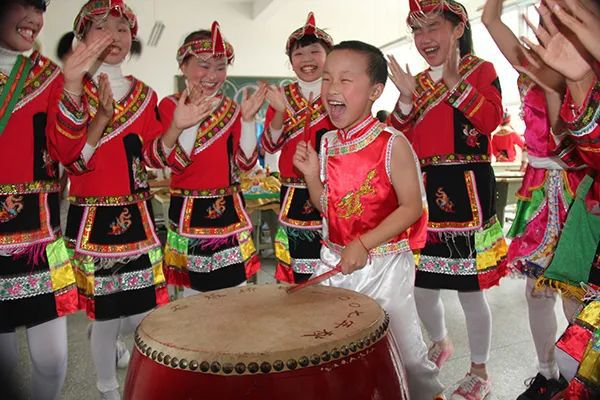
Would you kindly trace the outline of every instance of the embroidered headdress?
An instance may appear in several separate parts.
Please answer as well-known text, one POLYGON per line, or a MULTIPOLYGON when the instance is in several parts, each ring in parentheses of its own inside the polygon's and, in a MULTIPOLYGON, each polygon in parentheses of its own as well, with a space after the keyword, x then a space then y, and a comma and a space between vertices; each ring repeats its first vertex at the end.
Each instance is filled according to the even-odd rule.
POLYGON ((74 31, 78 39, 81 40, 85 33, 86 27, 92 20, 98 18, 102 19, 112 15, 125 18, 125 19, 129 24, 132 38, 135 38, 138 30, 138 25, 136 16, 132 9, 125 4, 123 0, 90 0, 82 7, 74 22, 74 31))
POLYGON ((204 54, 213 57, 225 57, 229 65, 234 61, 234 50, 232 45, 224 39, 221 33, 219 24, 215 21, 212 25, 211 30, 211 37, 204 39, 193 39, 186 42, 177 50, 177 60, 180 66, 189 55, 198 57, 204 54))
POLYGON ((407 20, 407 24, 410 26, 417 26, 421 25, 425 19, 427 14, 436 13, 441 13, 444 11, 448 11, 458 16, 463 23, 467 26, 468 18, 466 10, 463 5, 453 0, 409 0, 409 5, 410 11, 407 20))
POLYGON ((320 40, 324 41, 326 43, 331 47, 333 47, 333 40, 331 36, 323 30, 317 27, 316 26, 314 12, 309 12, 307 20, 304 26, 294 31, 290 36, 286 44, 286 54, 289 55, 296 42, 304 37, 309 36, 313 36, 320 40))

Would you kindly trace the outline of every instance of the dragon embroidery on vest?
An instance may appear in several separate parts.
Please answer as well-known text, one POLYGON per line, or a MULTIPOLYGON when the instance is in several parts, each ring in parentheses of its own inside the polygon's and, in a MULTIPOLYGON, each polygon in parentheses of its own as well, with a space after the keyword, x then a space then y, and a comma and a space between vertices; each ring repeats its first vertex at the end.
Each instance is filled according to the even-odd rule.
POLYGON ((112 236, 118 236, 124 234, 128 230, 131 225, 131 215, 128 208, 125 207, 117 219, 111 223, 110 227, 111 231, 108 234, 112 236))
POLYGON ((376 170, 371 170, 367 175, 365 180, 357 191, 351 191, 342 197, 340 201, 336 203, 336 207, 339 211, 338 216, 345 219, 362 215, 364 209, 361 202, 362 197, 366 195, 375 193, 375 188, 371 185, 371 181, 376 177, 376 170))
POLYGON ((22 210, 24 206, 22 201, 24 197, 20 196, 16 196, 10 195, 6 197, 5 202, 0 202, 0 223, 4 223, 9 221, 15 218, 22 210))
POLYGON ((439 187, 436 192, 436 199, 435 201, 439 208, 448 213, 454 213, 455 211, 455 205, 450 199, 446 192, 445 192, 443 187, 439 187))
POLYGON ((225 206, 226 203, 224 197, 219 197, 215 202, 215 203, 208 208, 206 217, 209 219, 216 219, 222 216, 225 211, 226 207, 225 206))

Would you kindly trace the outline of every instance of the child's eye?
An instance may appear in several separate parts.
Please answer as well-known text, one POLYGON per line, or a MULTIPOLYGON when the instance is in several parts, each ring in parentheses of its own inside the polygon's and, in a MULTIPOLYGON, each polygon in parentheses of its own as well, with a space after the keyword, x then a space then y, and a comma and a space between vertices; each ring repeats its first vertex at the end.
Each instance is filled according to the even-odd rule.
POLYGON ((323 77, 322 80, 324 82, 328 82, 331 80, 328 78, 323 77))
POLYGON ((342 83, 346 83, 353 82, 349 79, 345 78, 341 80, 342 83))

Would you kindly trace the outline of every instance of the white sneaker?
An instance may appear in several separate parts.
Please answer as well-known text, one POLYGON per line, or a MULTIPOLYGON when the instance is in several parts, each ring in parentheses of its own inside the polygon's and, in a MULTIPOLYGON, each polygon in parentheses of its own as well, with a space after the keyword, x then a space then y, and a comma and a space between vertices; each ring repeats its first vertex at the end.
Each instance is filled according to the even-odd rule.
POLYGON ((130 360, 130 353, 123 341, 118 337, 116 344, 116 364, 118 368, 123 369, 127 368, 130 360))
POLYGON ((467 372, 467 375, 460 381, 457 389, 451 394, 451 400, 483 400, 488 399, 491 393, 491 380, 485 380, 478 376, 467 372))

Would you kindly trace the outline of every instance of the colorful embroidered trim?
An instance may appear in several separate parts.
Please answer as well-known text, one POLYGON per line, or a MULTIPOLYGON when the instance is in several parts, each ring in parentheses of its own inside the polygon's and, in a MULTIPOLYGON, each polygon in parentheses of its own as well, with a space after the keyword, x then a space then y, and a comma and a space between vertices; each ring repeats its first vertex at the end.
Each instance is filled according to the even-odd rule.
POLYGON ((244 262, 240 249, 236 246, 231 248, 220 251, 215 253, 211 256, 198 256, 188 255, 188 268, 190 272, 201 273, 208 273, 226 267, 244 262))
POLYGON ((232 265, 244 262, 245 263, 252 259, 256 254, 256 250, 250 232, 246 231, 237 234, 238 245, 216 252, 209 256, 203 256, 189 255, 190 240, 169 229, 165 251, 165 263, 169 268, 178 269, 187 269, 192 272, 201 273, 208 273, 232 265))
MULTIPOLYGON (((441 102, 447 97, 448 89, 442 80, 435 82, 430 76, 428 71, 424 71, 417 75, 416 80, 417 80, 416 97, 413 101, 414 122, 418 123, 430 110, 441 102)), ((459 67, 459 73, 463 82, 485 61, 470 54, 461 59, 459 67)))
MULTIPOLYGON (((128 94, 120 100, 114 103, 116 112, 110 124, 106 127, 100 140, 98 146, 108 142, 117 136, 135 121, 136 121, 149 105, 154 93, 152 89, 141 81, 130 76, 126 78, 131 81, 131 87, 128 94)), ((84 92, 88 101, 90 110, 90 117, 94 117, 97 111, 99 103, 97 85, 89 75, 85 77, 84 86, 84 92)))
MULTIPOLYGON (((309 105, 308 100, 303 98, 298 81, 284 87, 284 93, 286 101, 286 117, 284 121, 283 136, 285 141, 289 138, 293 138, 303 133, 306 125, 306 109, 309 105)), ((314 126, 327 117, 326 111, 319 94, 310 105, 311 114, 310 115, 310 127, 314 126)))
POLYGON ((491 162, 490 157, 485 154, 475 154, 471 155, 457 154, 449 154, 445 155, 438 155, 419 159, 421 167, 441 165, 461 165, 473 163, 487 163, 491 162))
POLYGON ((118 273, 108 276, 102 276, 94 277, 94 296, 103 296, 126 291, 142 289, 153 286, 155 284, 154 273, 153 274, 154 267, 152 267, 147 269, 138 271, 123 273, 122 274, 118 273))
POLYGON ((424 272, 453 275, 476 275, 478 274, 474 259, 469 258, 463 259, 458 259, 427 256, 421 254, 417 270, 424 272))
POLYGON ((231 126, 236 120, 240 112, 240 109, 234 101, 228 97, 224 96, 216 110, 206 119, 200 125, 197 133, 193 151, 192 154, 196 155, 208 148, 212 144, 228 132, 231 126))
POLYGON ((106 196, 84 197, 69 197, 69 202, 75 205, 88 206, 121 206, 133 204, 146 201, 152 197, 152 194, 148 191, 131 194, 121 196, 106 196))
POLYGON ((60 191, 60 185, 58 181, 34 181, 34 182, 14 184, 0 184, 0 195, 6 195, 40 193, 55 193, 60 191))
POLYGON ((173 157, 169 165, 173 171, 177 173, 181 173, 192 163, 191 159, 178 141, 176 142, 175 148, 172 153, 173 157))
POLYGON ((290 217, 289 213, 294 196, 296 190, 308 190, 294 187, 290 187, 286 193, 285 197, 282 204, 281 211, 279 215, 279 220, 283 225, 288 226, 293 228, 316 229, 322 229, 322 220, 298 220, 290 217))
POLYGON ((375 121, 368 121, 370 122, 374 122, 372 127, 368 129, 365 133, 347 142, 340 141, 338 135, 329 145, 327 149, 327 155, 328 157, 348 154, 359 151, 366 147, 374 141, 375 141, 384 129, 386 125, 380 124, 377 120, 373 119, 375 121))
POLYGON ((6 233, 0 236, 0 252, 10 254, 23 248, 31 246, 31 245, 54 240, 55 236, 53 229, 50 225, 50 212, 48 204, 48 193, 39 193, 38 197, 39 199, 39 227, 35 230, 24 232, 6 233))
POLYGON ((77 241, 76 253, 99 258, 118 258, 136 256, 144 254, 153 248, 160 245, 160 241, 156 235, 154 228, 153 221, 148 210, 146 202, 138 202, 137 205, 140 213, 145 239, 135 242, 124 244, 96 244, 90 242, 90 238, 94 224, 97 210, 97 206, 90 206, 85 209, 81 224, 77 241))
POLYGON ((191 198, 210 198, 226 196, 230 196, 240 192, 239 184, 224 188, 195 190, 185 189, 171 188, 170 191, 171 195, 178 196, 183 196, 191 198))
POLYGON ((280 177, 280 180, 281 184, 290 187, 302 188, 306 188, 306 183, 304 179, 303 178, 289 177, 280 177))
MULTIPOLYGON (((386 256, 394 254, 406 252, 411 250, 409 243, 407 239, 403 239, 397 242, 386 243, 382 245, 376 247, 369 250, 369 255, 376 257, 386 256)), ((324 245, 336 254, 340 255, 344 247, 332 242, 327 238, 324 241, 324 245)))
POLYGON ((151 166, 155 168, 163 168, 167 167, 168 163, 168 158, 166 154, 166 150, 163 142, 161 137, 156 137, 152 142, 150 149, 150 154, 144 154, 144 159, 147 165, 151 166))
POLYGON ((49 269, 48 270, 16 276, 8 278, 0 278, 0 301, 14 300, 33 297, 54 292, 57 293, 66 291, 75 287, 75 277, 63 239, 59 238, 46 246, 45 252, 48 260, 49 269))
POLYGON ((12 112, 15 112, 22 108, 40 95, 54 80, 60 76, 61 72, 59 67, 51 61, 43 56, 38 51, 34 51, 29 58, 31 62, 31 69, 29 73, 29 77, 21 93, 19 101, 12 112))
POLYGON ((1 89, 0 98, 0 134, 2 134, 7 124, 21 95, 28 75, 31 68, 31 65, 28 59, 21 55, 18 55, 16 62, 12 69, 8 79, 1 89))
POLYGON ((220 238, 230 236, 233 234, 252 229, 249 217, 245 210, 239 193, 232 195, 233 199, 234 208, 238 221, 227 226, 223 227, 191 227, 191 220, 194 202, 194 198, 190 197, 185 197, 182 211, 180 217, 178 231, 180 235, 190 238, 220 238))
POLYGON ((292 259, 291 266, 294 272, 302 274, 312 274, 317 266, 320 264, 320 259, 292 259))
POLYGON ((590 90, 581 110, 572 121, 568 121, 568 127, 570 130, 570 134, 578 141, 584 136, 588 135, 598 127, 598 122, 600 119, 600 80, 596 80, 595 85, 590 90))

